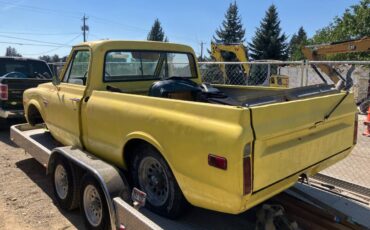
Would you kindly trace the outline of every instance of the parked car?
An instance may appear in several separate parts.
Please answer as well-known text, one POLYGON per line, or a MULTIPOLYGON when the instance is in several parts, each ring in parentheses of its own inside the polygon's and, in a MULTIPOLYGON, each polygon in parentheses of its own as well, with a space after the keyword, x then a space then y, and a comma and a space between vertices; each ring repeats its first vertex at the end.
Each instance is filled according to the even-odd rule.
POLYGON ((23 117, 23 106, 22 97, 24 90, 34 87, 41 83, 50 82, 52 78, 52 74, 46 62, 39 60, 27 58, 13 57, 0 57, 0 118, 16 118, 23 117))
MULTIPOLYGON (((203 85, 194 52, 190 47, 184 45, 156 42, 122 41, 100 41, 84 43, 74 46, 60 77, 53 79, 53 83, 45 83, 24 92, 24 104, 27 121, 32 125, 44 122, 53 137, 62 144, 82 149, 114 165, 131 177, 134 186, 147 193, 146 207, 158 213, 170 217, 177 217, 188 203, 203 208, 234 214, 240 213, 294 185, 301 175, 311 176, 344 158, 349 154, 356 142, 356 109, 352 93, 336 89, 333 85, 323 84, 292 89, 256 86, 203 85)), ((57 196, 58 202, 63 204, 73 197, 73 173, 67 167, 60 164, 70 192, 68 196, 57 196)))

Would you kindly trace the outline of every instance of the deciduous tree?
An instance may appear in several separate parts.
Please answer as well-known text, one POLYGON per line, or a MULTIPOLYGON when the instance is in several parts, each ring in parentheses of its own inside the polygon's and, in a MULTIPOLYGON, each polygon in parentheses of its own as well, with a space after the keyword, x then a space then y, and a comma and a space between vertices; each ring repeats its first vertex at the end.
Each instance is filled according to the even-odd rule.
POLYGON ((16 49, 13 47, 10 46, 6 48, 5 56, 21 57, 22 55, 18 53, 16 49))

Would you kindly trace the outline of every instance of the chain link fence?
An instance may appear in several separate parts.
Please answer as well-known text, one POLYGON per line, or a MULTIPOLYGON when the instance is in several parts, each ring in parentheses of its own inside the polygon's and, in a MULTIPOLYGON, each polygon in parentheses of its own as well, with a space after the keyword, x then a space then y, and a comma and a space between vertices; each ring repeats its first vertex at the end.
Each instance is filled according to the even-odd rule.
POLYGON ((370 72, 370 61, 287 61, 283 62, 273 61, 266 61, 264 62, 200 62, 199 66, 203 82, 214 84, 243 85, 276 86, 285 86, 289 88, 293 88, 324 83, 333 84, 329 76, 318 67, 323 64, 333 67, 334 71, 344 79, 349 78, 353 83, 352 89, 355 95, 356 104, 370 96, 369 74, 370 72), (286 84, 281 84, 275 81, 280 81, 286 79, 286 84), (350 68, 354 65, 354 69, 350 68))

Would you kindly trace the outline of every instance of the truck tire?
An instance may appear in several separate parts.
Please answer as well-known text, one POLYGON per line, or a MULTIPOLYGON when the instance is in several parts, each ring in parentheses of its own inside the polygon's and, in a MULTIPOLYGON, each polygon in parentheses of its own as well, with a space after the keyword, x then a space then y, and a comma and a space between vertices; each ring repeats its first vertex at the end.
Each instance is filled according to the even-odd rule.
POLYGON ((55 197, 59 206, 65 210, 70 210, 75 209, 78 205, 79 200, 78 199, 79 195, 77 185, 78 187, 77 177, 75 174, 74 170, 66 160, 62 158, 57 158, 54 164, 52 176, 52 182, 54 194, 55 197))
POLYGON ((80 199, 81 201, 80 206, 81 214, 83 215, 85 224, 87 229, 99 230, 104 229, 102 230, 110 229, 111 224, 106 199, 105 201, 105 196, 98 182, 90 174, 86 174, 82 180, 82 186, 80 192, 80 199))
POLYGON ((145 192, 147 194, 146 207, 154 212, 159 214, 168 218, 174 219, 180 216, 188 205, 186 200, 181 191, 171 170, 166 162, 156 149, 149 145, 145 145, 137 149, 131 163, 131 172, 134 186, 145 192))

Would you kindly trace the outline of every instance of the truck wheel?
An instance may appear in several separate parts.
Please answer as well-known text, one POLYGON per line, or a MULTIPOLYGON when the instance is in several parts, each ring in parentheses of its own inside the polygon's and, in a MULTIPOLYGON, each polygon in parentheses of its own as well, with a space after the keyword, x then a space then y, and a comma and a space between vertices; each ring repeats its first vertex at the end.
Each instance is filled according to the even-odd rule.
POLYGON ((133 159, 131 171, 135 186, 147 194, 147 198, 146 207, 156 213, 169 218, 175 218, 181 215, 187 205, 187 203, 177 183, 175 178, 168 165, 161 155, 152 146, 146 146, 137 150, 133 159))
POLYGON ((86 173, 82 180, 82 184, 80 196, 81 204, 81 211, 85 221, 86 229, 110 229, 110 218, 104 193, 98 183, 93 177, 86 173))
POLYGON ((72 169, 66 160, 59 158, 55 160, 55 167, 53 168, 52 179, 54 194, 58 203, 60 207, 66 210, 71 210, 78 207, 78 195, 77 182, 75 181, 78 177, 74 177, 74 173, 72 169))

